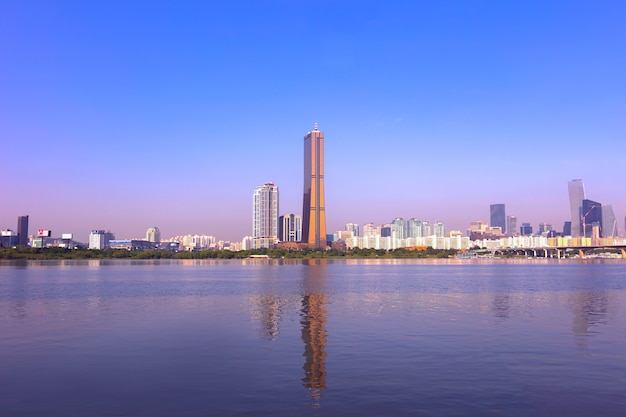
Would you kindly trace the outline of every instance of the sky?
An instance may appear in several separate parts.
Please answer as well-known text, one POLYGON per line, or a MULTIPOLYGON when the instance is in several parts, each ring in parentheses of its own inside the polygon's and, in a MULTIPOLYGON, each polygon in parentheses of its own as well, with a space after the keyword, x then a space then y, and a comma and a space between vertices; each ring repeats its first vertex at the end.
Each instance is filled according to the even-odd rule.
POLYGON ((489 221, 489 204, 506 203, 506 213, 536 227, 543 221, 560 230, 570 215, 566 182, 582 178, 589 199, 612 205, 618 220, 626 216, 626 4, 622 1, 455 1, 281 0, 216 2, 194 1, 62 1, 0 0, 0 229, 17 229, 17 215, 30 215, 30 231, 47 227, 55 237, 67 232, 84 242, 92 229, 112 230, 118 239, 144 237, 147 227, 159 226, 163 238, 186 234, 207 234, 235 242, 251 234, 253 189, 272 180, 280 190, 280 214, 302 213, 303 139, 317 121, 325 136, 325 178, 328 233, 343 229, 346 222, 382 224, 399 217, 444 222, 449 230, 466 230, 472 221, 489 221))

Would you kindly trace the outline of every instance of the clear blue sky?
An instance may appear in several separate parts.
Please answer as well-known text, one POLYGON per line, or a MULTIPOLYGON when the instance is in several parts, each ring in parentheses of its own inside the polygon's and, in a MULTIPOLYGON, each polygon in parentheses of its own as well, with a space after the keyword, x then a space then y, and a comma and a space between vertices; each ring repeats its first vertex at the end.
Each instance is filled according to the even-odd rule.
POLYGON ((317 120, 326 137, 326 195, 329 232, 343 228, 345 222, 382 223, 401 217, 444 222, 451 229, 465 230, 471 221, 488 220, 490 203, 502 203, 520 222, 551 222, 559 231, 568 216, 567 180, 582 177, 589 198, 613 206, 621 228, 626 209, 626 3, 622 1, 305 1, 281 0, 214 2, 196 1, 54 1, 0 0, 0 228, 16 228, 16 216, 29 213, 31 229, 51 228, 54 235, 71 232, 84 241, 91 229, 110 229, 120 238, 141 237, 149 226, 159 226, 164 237, 190 233, 213 234, 219 239, 238 240, 251 233, 252 189, 271 180, 280 187, 281 213, 301 213, 303 137, 317 120))

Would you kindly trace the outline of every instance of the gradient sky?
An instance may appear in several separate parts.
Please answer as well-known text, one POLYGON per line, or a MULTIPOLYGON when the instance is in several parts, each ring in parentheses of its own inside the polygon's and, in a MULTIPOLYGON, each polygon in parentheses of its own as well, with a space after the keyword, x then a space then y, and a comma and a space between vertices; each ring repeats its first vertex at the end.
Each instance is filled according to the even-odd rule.
POLYGON ((589 199, 612 205, 619 220, 626 214, 626 3, 619 1, 308 1, 281 0, 216 2, 192 1, 56 1, 0 0, 0 190, 0 228, 16 229, 17 215, 30 214, 30 229, 50 228, 55 236, 70 232, 85 242, 91 229, 109 229, 119 238, 143 237, 148 226, 158 225, 164 238, 191 233, 215 235, 218 239, 237 240, 251 233, 252 194, 255 187, 273 180, 280 189, 280 213, 301 213, 303 138, 317 120, 326 140, 326 196, 329 233, 349 222, 382 224, 399 217, 445 222, 449 229, 466 230, 470 221, 489 219, 489 203, 506 203, 507 214, 518 216, 518 222, 552 223, 558 231, 569 217, 567 180, 583 178, 589 199))

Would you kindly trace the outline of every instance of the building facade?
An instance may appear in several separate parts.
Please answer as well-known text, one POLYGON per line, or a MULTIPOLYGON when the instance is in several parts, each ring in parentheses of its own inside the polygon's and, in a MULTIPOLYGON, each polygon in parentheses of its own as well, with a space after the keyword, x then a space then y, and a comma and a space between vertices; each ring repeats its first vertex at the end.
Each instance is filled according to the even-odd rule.
POLYGON ((376 235, 376 229, 373 222, 372 224, 371 222, 366 224, 363 227, 363 232, 362 236, 366 237, 367 236, 372 236, 376 235))
POLYGON ((358 237, 360 236, 360 227, 358 224, 354 223, 347 223, 345 226, 345 230, 347 231, 351 231, 353 234, 353 236, 358 237))
POLYGON ((563 226, 563 230, 562 235, 565 236, 572 236, 571 229, 571 221, 565 221, 563 226))
POLYGON ((29 222, 29 218, 28 214, 23 216, 19 216, 17 220, 17 232, 18 236, 19 246, 28 246, 29 240, 28 230, 29 222))
POLYGON ((520 234, 523 236, 528 236, 532 235, 532 225, 531 227, 530 223, 522 223, 521 227, 520 228, 520 234))
POLYGON ((273 248, 278 240, 278 231, 279 193, 278 188, 273 182, 269 182, 255 189, 253 195, 253 249, 269 248, 273 248))
POLYGON ((440 221, 436 221, 433 226, 434 232, 434 236, 438 238, 442 238, 445 237, 446 231, 445 225, 440 221))
POLYGON ((505 209, 505 204, 498 203, 500 204, 490 204, 490 227, 500 227, 503 234, 506 234, 507 230, 506 218, 505 209))
POLYGON ((324 189, 324 133, 319 130, 316 122, 313 130, 304 137, 304 179, 303 202, 302 227, 302 242, 306 244, 311 248, 324 248, 327 246, 326 239, 326 219, 324 189))
POLYGON ((10 247, 17 246, 19 243, 19 235, 15 232, 11 230, 3 230, 1 231, 0 232, 0 247, 10 247))
POLYGON ((406 238, 406 223, 404 219, 402 218, 395 218, 390 225, 392 234, 393 233, 395 233, 395 237, 399 239, 403 239, 406 238))
POLYGON ((584 184, 581 179, 575 179, 568 182, 568 189, 571 217, 571 237, 578 237, 583 235, 582 225, 583 221, 582 217, 583 215, 582 207, 585 196, 584 184))
POLYGON ((517 233, 517 218, 518 217, 509 215, 510 216, 506 216, 506 233, 504 233, 508 236, 515 236, 517 233))
POLYGON ((302 239, 302 220, 300 215, 292 214, 287 214, 279 217, 278 226, 278 240, 282 242, 300 242, 302 239))
POLYGON ((406 221, 406 237, 409 238, 416 238, 423 237, 422 222, 416 218, 412 218, 406 221))
POLYGON ((161 234, 159 228, 155 226, 148 228, 146 234, 146 241, 151 242, 160 243, 161 239, 161 234))
POLYGON ((584 237, 592 237, 593 228, 594 226, 598 227, 599 232, 600 236, 602 232, 602 207, 601 203, 593 201, 585 198, 582 202, 581 218, 582 220, 582 232, 584 237))
POLYGON ((103 230, 93 230, 89 236, 89 249, 103 250, 108 248, 108 244, 109 240, 107 238, 107 233, 103 230))
POLYGON ((602 223, 601 237, 618 237, 618 232, 617 223, 613 209, 611 205, 603 205, 601 209, 602 217, 601 225, 602 223))

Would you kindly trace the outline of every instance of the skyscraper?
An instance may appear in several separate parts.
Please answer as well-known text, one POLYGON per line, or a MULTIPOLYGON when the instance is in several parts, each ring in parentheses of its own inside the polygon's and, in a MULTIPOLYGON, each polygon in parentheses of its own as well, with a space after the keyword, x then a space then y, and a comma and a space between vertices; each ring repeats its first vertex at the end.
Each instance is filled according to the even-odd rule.
POLYGON ((564 223, 562 236, 570 236, 572 235, 571 230, 571 221, 565 221, 564 223))
POLYGON ((502 232, 502 233, 506 233, 507 229, 505 210, 505 204, 490 204, 490 227, 500 227, 502 232))
POLYGON ((517 232, 517 218, 516 216, 508 215, 510 216, 506 216, 506 221, 507 225, 506 226, 506 235, 509 236, 515 236, 517 232))
POLYGON ((581 229, 583 236, 588 237, 592 237, 593 226, 597 226, 601 228, 602 224, 602 207, 601 203, 586 199, 582 200, 581 220, 582 218, 582 229, 581 229))
POLYGON ((17 220, 17 230, 19 242, 19 246, 27 246, 29 241, 28 231, 29 215, 25 215, 23 216, 19 216, 17 220))
POLYGON ((571 217, 571 237, 580 237, 583 233, 582 226, 583 220, 582 218, 583 214, 582 209, 583 201, 585 198, 585 194, 584 185, 581 179, 575 179, 568 182, 568 187, 570 207, 571 217))
POLYGON ((601 237, 617 237, 618 235, 617 224, 615 216, 611 205, 603 205, 601 208, 601 214, 602 218, 601 225, 601 237))
POLYGON ((272 181, 256 188, 253 195, 253 230, 252 235, 253 239, 252 244, 253 249, 268 248, 273 248, 278 238, 278 223, 279 197, 278 188, 272 181))
POLYGON ((324 191, 324 133, 319 130, 316 122, 313 131, 307 133, 304 139, 304 181, 303 200, 302 231, 302 242, 307 244, 311 248, 326 248, 326 223, 324 191))

